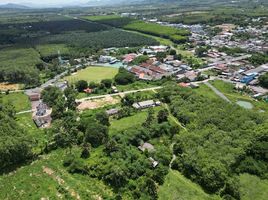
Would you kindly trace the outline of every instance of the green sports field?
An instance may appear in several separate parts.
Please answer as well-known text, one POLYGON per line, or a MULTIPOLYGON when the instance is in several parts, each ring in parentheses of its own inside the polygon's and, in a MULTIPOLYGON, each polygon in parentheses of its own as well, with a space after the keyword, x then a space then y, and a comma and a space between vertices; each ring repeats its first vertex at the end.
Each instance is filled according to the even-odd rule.
POLYGON ((84 69, 83 69, 71 75, 64 78, 64 80, 66 80, 70 82, 70 83, 74 83, 80 80, 84 80, 89 82, 93 81, 94 82, 99 82, 104 79, 113 79, 118 72, 118 70, 117 68, 107 67, 91 66, 84 69))

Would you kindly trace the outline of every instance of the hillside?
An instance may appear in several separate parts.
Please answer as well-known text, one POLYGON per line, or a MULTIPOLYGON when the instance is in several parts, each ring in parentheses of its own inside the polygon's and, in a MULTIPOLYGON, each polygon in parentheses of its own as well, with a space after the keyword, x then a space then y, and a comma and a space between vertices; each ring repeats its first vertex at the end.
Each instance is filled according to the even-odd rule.
POLYGON ((0 5, 0 9, 29 9, 29 7, 19 4, 9 3, 8 4, 0 5))

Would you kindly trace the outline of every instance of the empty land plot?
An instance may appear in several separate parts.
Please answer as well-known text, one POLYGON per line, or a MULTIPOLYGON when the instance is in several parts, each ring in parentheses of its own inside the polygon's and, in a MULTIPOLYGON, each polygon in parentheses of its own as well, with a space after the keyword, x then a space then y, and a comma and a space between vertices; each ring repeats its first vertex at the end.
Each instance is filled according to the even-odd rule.
POLYGON ((97 83, 104 79, 113 79, 118 72, 118 70, 117 68, 107 67, 90 66, 85 69, 83 69, 71 75, 64 78, 64 80, 66 80, 70 82, 70 83, 74 83, 80 80, 84 80, 90 82, 92 81, 97 83))
POLYGON ((23 87, 22 85, 18 84, 14 84, 6 82, 2 82, 4 83, 0 83, 0 91, 14 90, 18 90, 23 87))
POLYGON ((118 97, 113 97, 107 96, 107 97, 99 99, 95 99, 82 102, 78 107, 78 110, 82 111, 83 110, 91 109, 95 109, 107 106, 108 105, 112 105, 120 103, 120 98, 118 97))
POLYGON ((30 100, 29 102, 28 96, 23 93, 9 93, 11 94, 1 96, 4 103, 9 103, 13 106, 14 106, 16 112, 22 111, 29 110, 31 109, 30 100))
POLYGON ((61 56, 62 55, 69 55, 70 52, 68 47, 64 44, 46 44, 44 45, 38 45, 37 44, 36 49, 40 54, 42 58, 44 58, 53 56, 57 56, 59 52, 61 56))
POLYGON ((126 129, 141 125, 143 123, 144 123, 147 117, 147 112, 143 111, 140 112, 132 116, 127 117, 117 120, 115 120, 111 121, 111 125, 109 131, 111 135, 113 135, 117 134, 121 131, 126 130, 126 129))
POLYGON ((175 200, 179 199, 183 200, 185 199, 198 200, 220 200, 221 198, 217 196, 210 195, 205 193, 200 186, 194 183, 185 177, 177 171, 175 171, 171 170, 167 176, 166 176, 164 184, 160 186, 159 193, 159 200, 166 200, 164 199, 175 200))

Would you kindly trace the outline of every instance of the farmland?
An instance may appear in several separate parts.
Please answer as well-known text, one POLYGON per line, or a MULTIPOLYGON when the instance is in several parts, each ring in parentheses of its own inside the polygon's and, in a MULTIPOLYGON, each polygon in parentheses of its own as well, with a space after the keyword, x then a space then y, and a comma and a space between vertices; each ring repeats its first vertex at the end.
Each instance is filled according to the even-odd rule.
POLYGON ((171 27, 167 27, 156 24, 151 23, 147 23, 140 21, 136 21, 134 22, 127 24, 129 25, 124 26, 125 29, 132 30, 148 34, 161 37, 170 39, 176 43, 185 42, 187 39, 187 35, 191 34, 186 30, 180 29, 176 29, 171 27))
POLYGON ((63 79, 69 81, 70 83, 74 83, 78 81, 79 80, 85 80, 89 82, 95 82, 99 83, 101 80, 106 79, 113 79, 116 74, 117 74, 118 70, 117 68, 108 67, 90 66, 85 69, 81 70, 74 74, 66 77, 63 79))
POLYGON ((151 23, 147 23, 142 21, 136 20, 130 18, 122 17, 115 15, 108 15, 104 16, 87 16, 82 18, 89 20, 90 21, 96 21, 100 23, 109 25, 115 27, 123 28, 123 29, 135 31, 143 33, 154 36, 156 36, 164 38, 169 39, 176 43, 183 43, 187 41, 187 37, 190 33, 188 30, 172 28, 173 27, 162 26, 158 24, 151 23))
POLYGON ((0 81, 6 82, 24 83, 28 85, 36 85, 38 82, 38 71, 36 67, 36 65, 42 63, 41 59, 39 58, 39 54, 32 48, 7 48, 0 50, 0 81))
POLYGON ((122 28, 126 25, 134 21, 134 19, 125 17, 121 17, 117 15, 104 15, 102 16, 84 16, 83 19, 84 19, 101 23, 101 24, 105 24, 114 27, 122 28))
POLYGON ((109 26, 94 22, 71 19, 66 17, 49 14, 39 15, 32 14, 31 17, 27 16, 14 16, 14 23, 5 17, 0 17, 0 73, 0 82, 18 83, 23 84, 27 87, 37 86, 41 82, 46 80, 63 71, 53 59, 57 57, 59 51, 64 58, 77 57, 87 55, 91 55, 103 48, 114 47, 136 47, 144 45, 155 45, 159 44, 155 39, 134 33, 129 33, 125 31, 113 29, 109 26), (32 18, 36 16, 34 20, 32 18))
POLYGON ((59 51, 61 56, 69 55, 70 53, 70 49, 66 46, 68 45, 62 44, 47 44, 43 45, 38 45, 34 48, 40 53, 41 58, 44 59, 50 58, 53 57, 57 57, 58 55, 58 53, 59 51))
POLYGON ((131 47, 135 47, 145 45, 155 45, 159 44, 157 41, 149 37, 147 37, 134 33, 129 33, 125 31, 112 29, 113 30, 90 33, 82 32, 70 32, 58 35, 54 35, 45 37, 41 39, 40 38, 40 42, 44 44, 49 43, 64 43, 77 47, 83 48, 87 47, 95 49, 107 48, 112 47, 124 47, 128 46, 131 47))

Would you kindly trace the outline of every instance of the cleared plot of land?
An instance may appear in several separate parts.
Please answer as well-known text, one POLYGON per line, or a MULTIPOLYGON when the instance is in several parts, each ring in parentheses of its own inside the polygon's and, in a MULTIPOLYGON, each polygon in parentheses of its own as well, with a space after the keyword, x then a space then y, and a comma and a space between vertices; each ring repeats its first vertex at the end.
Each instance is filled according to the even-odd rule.
POLYGON ((120 101, 120 97, 107 97, 105 98, 99 99, 95 99, 82 102, 77 108, 82 111, 83 110, 91 109, 95 109, 107 106, 107 105, 111 105, 118 104, 120 101))
POLYGON ((221 198, 219 197, 210 195, 205 193, 200 186, 192 182, 188 179, 186 178, 177 171, 174 171, 172 169, 166 177, 164 184, 160 186, 159 193, 159 200, 211 200, 218 200, 221 198))
MULTIPOLYGON (((144 109, 146 110, 139 111, 135 114, 131 116, 127 117, 117 120, 113 120, 111 121, 111 125, 109 129, 109 133, 112 135, 118 134, 121 131, 126 130, 133 127, 137 127, 138 126, 143 124, 141 123, 144 123, 148 115, 148 109, 144 109)), ((154 107, 155 115, 157 115, 158 111, 163 107, 154 107)))
POLYGON ((36 46, 36 50, 40 53, 41 57, 46 57, 58 55, 58 51, 59 51, 61 55, 65 55, 69 54, 69 48, 64 44, 47 44, 45 45, 38 45, 36 46))
POLYGON ((145 121, 147 116, 147 112, 143 111, 140 112, 132 116, 120 119, 121 120, 113 120, 111 123, 110 129, 109 130, 111 135, 114 135, 119 133, 119 132, 127 129, 133 127, 140 125, 145 121))
POLYGON ((9 175, 0 176, 0 199, 11 199, 9 200, 18 199, 22 200, 37 199, 77 199, 78 195, 82 199, 94 200, 99 199, 114 199, 112 190, 101 181, 91 178, 88 176, 77 174, 71 174, 67 172, 66 168, 62 166, 65 153, 63 150, 58 150, 42 157, 41 159, 34 162, 30 165, 21 168, 9 175))
POLYGON ((80 80, 85 80, 89 82, 93 81, 94 82, 99 82, 104 79, 113 79, 118 72, 118 68, 106 67, 91 66, 84 69, 83 69, 71 75, 64 78, 64 80, 66 80, 70 82, 70 83, 74 83, 80 80))
POLYGON ((31 109, 31 105, 27 95, 26 95, 23 93, 9 93, 11 94, 1 96, 4 98, 2 98, 4 103, 9 103, 13 106, 14 106, 16 112, 25 111, 25 110, 29 110, 31 109))
POLYGON ((241 188, 240 186, 241 199, 244 200, 251 200, 255 199, 262 200, 266 200, 268 196, 268 180, 261 180, 260 178, 253 175, 245 174, 243 174, 239 176, 240 180, 241 188))
POLYGON ((7 82, 3 83, 0 83, 0 91, 15 90, 17 90, 23 87, 21 86, 23 85, 19 84, 5 83, 7 82))

